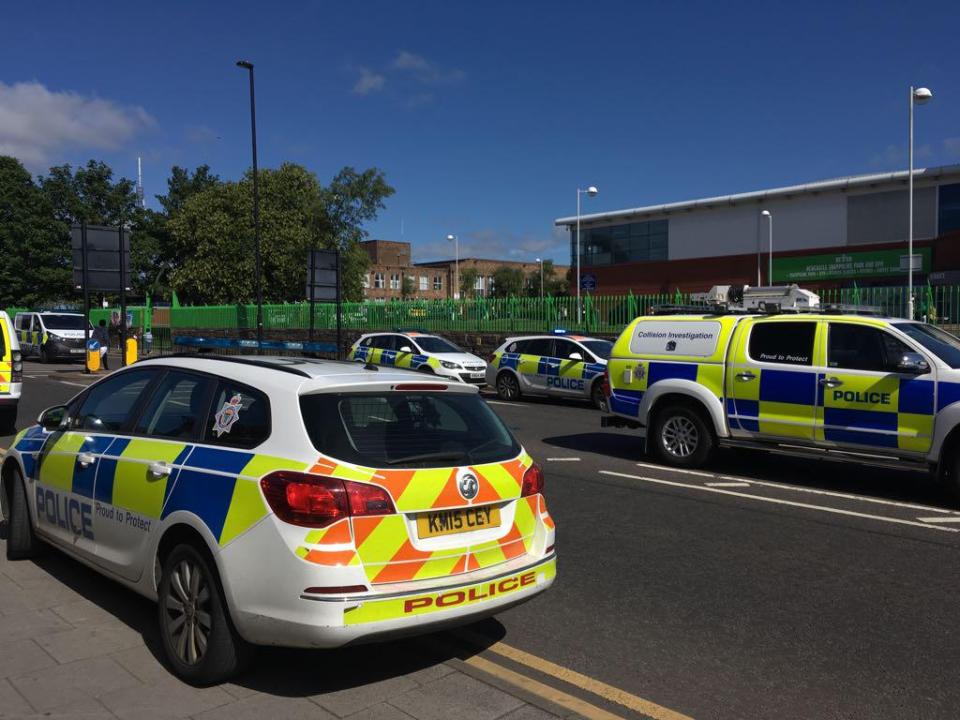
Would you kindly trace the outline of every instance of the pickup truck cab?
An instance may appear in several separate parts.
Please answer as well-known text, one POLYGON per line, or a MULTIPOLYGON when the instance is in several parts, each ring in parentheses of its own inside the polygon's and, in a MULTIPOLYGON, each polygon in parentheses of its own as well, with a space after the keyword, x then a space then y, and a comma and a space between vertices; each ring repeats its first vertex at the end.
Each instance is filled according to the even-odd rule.
POLYGON ((605 426, 646 427, 648 448, 667 464, 684 467, 704 465, 717 445, 800 451, 863 462, 916 465, 940 471, 960 488, 955 466, 960 456, 960 339, 932 325, 895 318, 803 312, 769 315, 743 313, 648 316, 636 318, 616 341, 608 365, 609 416, 602 418, 605 426))

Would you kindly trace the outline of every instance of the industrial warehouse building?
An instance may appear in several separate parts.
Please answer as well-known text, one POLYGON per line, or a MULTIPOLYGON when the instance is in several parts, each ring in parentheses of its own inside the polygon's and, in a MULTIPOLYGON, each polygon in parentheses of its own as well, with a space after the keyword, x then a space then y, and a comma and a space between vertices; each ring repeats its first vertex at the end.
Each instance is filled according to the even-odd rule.
MULTIPOLYGON (((580 217, 581 286, 598 294, 649 293, 704 290, 716 284, 757 284, 758 270, 762 271, 762 283, 769 283, 767 261, 769 220, 760 214, 767 210, 773 218, 773 283, 796 282, 812 288, 906 284, 908 218, 907 171, 851 177, 733 195, 584 215, 580 217)), ((914 282, 960 284, 960 165, 914 170, 914 282)), ((570 228, 572 266, 576 264, 576 217, 558 218, 554 224, 570 228)))

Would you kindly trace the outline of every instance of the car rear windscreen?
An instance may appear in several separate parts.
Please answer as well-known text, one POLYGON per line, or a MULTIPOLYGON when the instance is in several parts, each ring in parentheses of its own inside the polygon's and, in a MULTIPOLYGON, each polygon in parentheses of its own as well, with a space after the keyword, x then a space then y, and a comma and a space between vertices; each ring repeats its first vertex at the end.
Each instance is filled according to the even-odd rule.
POLYGON ((418 468, 445 467, 506 461, 516 457, 521 450, 509 431, 478 395, 440 391, 422 392, 395 391, 379 393, 324 393, 301 396, 300 402, 302 417, 313 444, 321 452, 335 459, 373 468, 418 468))

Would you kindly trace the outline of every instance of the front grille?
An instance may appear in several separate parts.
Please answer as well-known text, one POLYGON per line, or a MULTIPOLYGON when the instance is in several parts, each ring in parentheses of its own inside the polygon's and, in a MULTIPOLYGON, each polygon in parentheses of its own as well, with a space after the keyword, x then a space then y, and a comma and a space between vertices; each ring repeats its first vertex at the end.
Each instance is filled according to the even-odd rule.
POLYGON ((476 372, 485 371, 486 367, 483 365, 464 365, 465 369, 469 371, 476 372))

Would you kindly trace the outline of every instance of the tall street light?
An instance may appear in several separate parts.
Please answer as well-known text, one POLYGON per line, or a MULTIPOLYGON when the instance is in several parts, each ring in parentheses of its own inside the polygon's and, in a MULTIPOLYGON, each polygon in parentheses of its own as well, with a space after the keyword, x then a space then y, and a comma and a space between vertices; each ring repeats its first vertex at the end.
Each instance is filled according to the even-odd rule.
POLYGON ((933 96, 931 91, 926 87, 915 88, 911 85, 909 99, 908 160, 909 164, 908 183, 908 319, 915 319, 914 308, 913 274, 914 266, 913 239, 914 169, 913 163, 914 149, 914 105, 927 103, 933 96))
POLYGON ((577 298, 578 324, 582 322, 581 285, 581 277, 580 227, 581 205, 581 195, 585 194, 591 197, 595 197, 598 193, 598 189, 594 186, 589 186, 584 190, 577 188, 577 207, 576 230, 576 278, 577 298))
POLYGON ((768 259, 768 284, 772 286, 773 284, 773 277, 772 273, 773 269, 773 218, 771 212, 767 210, 763 210, 760 215, 768 219, 768 250, 769 254, 768 259))
POLYGON ((539 263, 540 275, 540 299, 543 300, 544 294, 544 275, 543 260, 540 258, 536 258, 536 262, 539 263))
POLYGON ((259 212, 258 173, 255 107, 254 72, 254 66, 250 61, 238 60, 236 66, 248 70, 251 119, 253 186, 253 207, 255 251, 255 280, 257 311, 257 354, 262 354, 263 332, 260 237, 259 212))
POLYGON ((449 233, 446 239, 449 241, 454 242, 455 248, 455 277, 453 297, 455 299, 459 299, 460 290, 459 283, 459 261, 458 236, 449 233))

